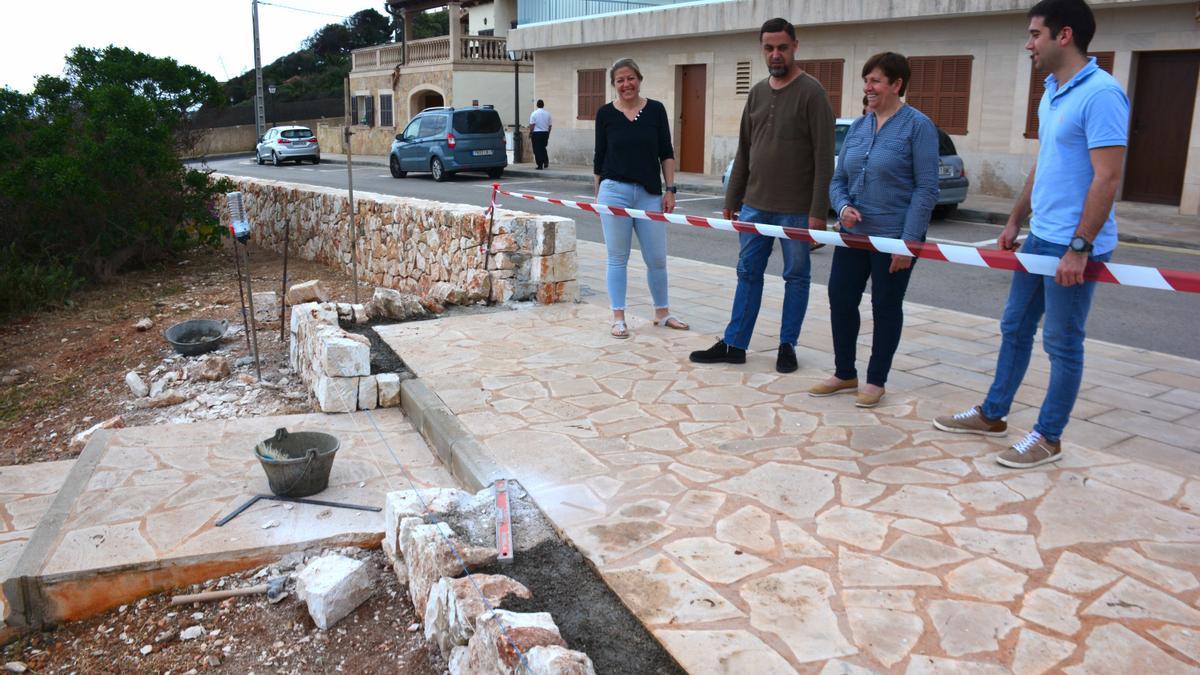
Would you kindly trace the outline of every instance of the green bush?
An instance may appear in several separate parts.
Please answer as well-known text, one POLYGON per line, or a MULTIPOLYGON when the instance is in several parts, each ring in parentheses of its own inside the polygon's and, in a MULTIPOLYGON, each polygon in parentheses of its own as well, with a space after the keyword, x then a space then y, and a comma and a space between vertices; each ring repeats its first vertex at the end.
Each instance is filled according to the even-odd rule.
POLYGON ((82 280, 73 272, 72 267, 51 259, 33 263, 16 252, 14 247, 0 249, 0 289, 5 289, 0 295, 0 315, 14 314, 45 306, 60 306, 66 303, 69 297, 78 287, 82 280))
POLYGON ((26 293, 45 292, 44 299, 54 299, 64 290, 64 273, 75 279, 107 280, 126 269, 144 266, 193 245, 218 243, 224 232, 209 205, 229 184, 182 165, 179 154, 193 143, 187 115, 204 103, 221 100, 220 87, 214 78, 190 66, 112 46, 101 50, 77 48, 68 56, 65 77, 42 76, 30 95, 4 88, 0 93, 0 247, 6 258, 0 295, 12 295, 18 282, 26 293), (8 271, 8 260, 21 262, 16 270, 8 271))

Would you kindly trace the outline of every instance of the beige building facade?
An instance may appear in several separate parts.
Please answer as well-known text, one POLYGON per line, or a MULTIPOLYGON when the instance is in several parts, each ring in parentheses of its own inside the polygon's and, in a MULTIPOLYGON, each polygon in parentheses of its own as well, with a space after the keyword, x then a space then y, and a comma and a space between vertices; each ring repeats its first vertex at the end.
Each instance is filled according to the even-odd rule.
MULTIPOLYGON (((950 133, 966 164, 972 191, 999 196, 1016 195, 1036 157, 1036 103, 1043 74, 1034 73, 1025 46, 1028 2, 1013 0, 900 0, 892 2, 833 3, 822 0, 753 1, 730 0, 701 4, 686 4, 522 26, 508 34, 510 46, 537 54, 535 97, 544 99, 556 122, 551 151, 555 162, 590 164, 593 148, 592 104, 613 99, 606 71, 598 92, 594 75, 622 56, 637 59, 645 76, 643 95, 662 101, 673 118, 676 153, 682 169, 719 174, 736 151, 738 125, 749 86, 768 75, 758 45, 758 28, 768 17, 783 16, 798 26, 798 57, 829 91, 837 116, 861 115, 861 66, 871 54, 891 49, 913 59, 914 75, 908 98, 950 133)), ((1200 213, 1200 96, 1200 11, 1195 1, 1124 0, 1092 3, 1099 26, 1090 49, 1124 86, 1133 104, 1129 158, 1120 199, 1178 204, 1182 214, 1200 213), (1163 167, 1167 154, 1176 156, 1173 166, 1163 167)))
MULTIPOLYGON (((412 11, 445 6, 450 13, 449 34, 444 36, 386 44, 354 50, 347 88, 346 115, 351 124, 353 152, 359 154, 388 154, 393 139, 417 113, 429 107, 448 106, 493 105, 506 127, 510 128, 519 112, 524 126, 533 108, 533 53, 511 55, 505 36, 516 9, 516 0, 501 0, 493 3, 409 2, 412 11), (522 101, 519 110, 515 103, 518 88, 522 101), (503 22, 503 30, 495 28, 498 21, 503 22)), ((340 130, 330 127, 321 134, 321 142, 331 153, 344 151, 340 130)), ((405 24, 411 25, 409 11, 405 24)))

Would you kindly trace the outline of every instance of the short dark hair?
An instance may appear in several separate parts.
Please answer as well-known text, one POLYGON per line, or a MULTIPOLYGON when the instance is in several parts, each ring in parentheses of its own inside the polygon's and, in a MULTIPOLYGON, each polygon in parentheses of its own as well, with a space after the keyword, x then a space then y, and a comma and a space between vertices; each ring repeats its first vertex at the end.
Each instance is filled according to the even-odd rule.
POLYGON ((786 32, 791 40, 796 40, 796 36, 795 29, 792 23, 782 18, 771 18, 763 24, 760 30, 760 42, 764 33, 786 32))
POLYGON ((1086 54, 1091 41, 1095 34, 1096 24, 1093 12, 1084 0, 1041 0, 1028 11, 1027 18, 1040 17, 1050 32, 1051 37, 1057 37, 1062 28, 1068 27, 1072 29, 1074 45, 1081 54, 1086 54))
POLYGON ((899 93, 900 97, 904 95, 910 80, 911 71, 908 59, 902 55, 891 51, 878 53, 870 57, 863 66, 861 74, 864 78, 875 69, 879 69, 888 80, 893 83, 898 79, 902 81, 899 93))
POLYGON ((544 102, 542 99, 538 99, 536 103, 536 107, 540 108, 544 107, 544 102))

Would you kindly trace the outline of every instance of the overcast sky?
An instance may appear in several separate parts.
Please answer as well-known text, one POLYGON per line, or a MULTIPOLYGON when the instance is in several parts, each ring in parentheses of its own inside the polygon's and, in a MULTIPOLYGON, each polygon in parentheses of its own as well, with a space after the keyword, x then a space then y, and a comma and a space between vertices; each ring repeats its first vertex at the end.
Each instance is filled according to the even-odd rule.
MULTIPOLYGON (((103 47, 111 44, 193 65, 223 81, 253 68, 251 0, 59 0, 52 2, 33 2, 29 0, 0 0, 0 84, 28 93, 40 74, 62 75, 65 57, 74 46, 103 47)), ((361 9, 374 8, 383 14, 383 0, 282 0, 269 6, 260 0, 259 14, 262 65, 299 48, 303 40, 326 23, 336 23, 361 9)))

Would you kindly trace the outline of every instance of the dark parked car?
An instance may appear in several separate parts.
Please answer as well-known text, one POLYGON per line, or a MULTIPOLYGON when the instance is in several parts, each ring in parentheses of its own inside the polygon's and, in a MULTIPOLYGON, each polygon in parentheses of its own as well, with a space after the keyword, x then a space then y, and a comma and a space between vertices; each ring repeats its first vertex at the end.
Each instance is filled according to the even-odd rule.
POLYGON ((389 165, 392 177, 402 178, 410 172, 430 172, 435 180, 440 182, 461 171, 482 171, 492 178, 499 178, 508 164, 502 121, 491 105, 458 108, 446 107, 427 108, 412 119, 401 134, 397 134, 391 147, 389 165))
MULTIPOLYGON (((969 183, 965 173, 964 161, 957 154, 956 149, 951 138, 939 128, 939 198, 933 212, 934 218, 944 218, 952 214, 960 203, 966 199, 969 183)), ((838 118, 835 123, 835 168, 843 142, 851 124, 857 118, 838 118)), ((727 184, 734 161, 730 160, 722 177, 722 185, 727 184)))
POLYGON ((298 164, 305 160, 309 160, 318 165, 321 159, 318 140, 310 128, 299 126, 283 126, 270 129, 260 138, 256 147, 256 159, 259 166, 269 160, 278 167, 283 161, 293 160, 298 164))

